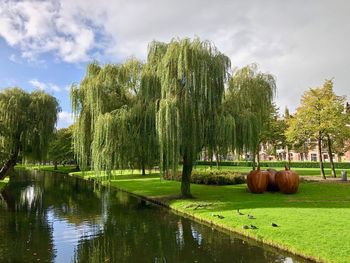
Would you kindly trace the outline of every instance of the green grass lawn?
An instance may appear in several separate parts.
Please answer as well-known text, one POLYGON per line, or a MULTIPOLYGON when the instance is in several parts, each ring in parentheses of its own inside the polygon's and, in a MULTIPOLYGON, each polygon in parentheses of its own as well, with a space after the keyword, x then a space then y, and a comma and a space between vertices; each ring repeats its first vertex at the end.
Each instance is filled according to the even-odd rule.
MULTIPOLYGON (((247 192, 246 185, 218 186, 191 185, 194 199, 183 199, 177 198, 180 187, 180 182, 160 180, 158 174, 143 176, 135 174, 130 176, 125 173, 116 177, 111 181, 111 185, 139 195, 159 199, 166 203, 172 208, 200 220, 208 222, 259 240, 320 261, 331 262, 350 262, 350 184, 302 183, 297 194, 291 195, 285 195, 278 193, 252 194, 247 192), (258 226, 256 230, 246 229, 241 226, 251 224, 258 226), (248 219, 247 214, 253 214, 257 219, 248 219), (224 216, 222 220, 212 215, 217 214, 224 216), (239 215, 235 210, 239 208, 244 215, 239 215), (271 227, 272 222, 278 224, 280 227, 271 227)), ((87 177, 93 176, 92 172, 83 174, 74 172, 73 175, 87 177)))

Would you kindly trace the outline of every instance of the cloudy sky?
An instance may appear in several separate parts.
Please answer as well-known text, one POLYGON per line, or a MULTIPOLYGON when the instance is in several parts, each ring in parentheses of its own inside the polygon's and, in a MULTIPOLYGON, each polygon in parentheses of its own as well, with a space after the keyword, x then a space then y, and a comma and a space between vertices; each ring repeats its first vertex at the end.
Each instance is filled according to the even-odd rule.
POLYGON ((62 109, 58 126, 65 127, 71 123, 69 87, 72 83, 79 83, 83 76, 88 61, 97 60, 103 63, 118 63, 131 56, 145 60, 148 43, 153 40, 168 41, 174 37, 197 37, 210 40, 223 52, 231 58, 233 67, 239 67, 255 62, 259 64, 261 70, 276 75, 278 90, 276 102, 282 110, 286 105, 293 111, 299 103, 301 94, 310 87, 319 86, 327 78, 334 78, 336 94, 350 96, 350 1, 330 0, 263 0, 232 1, 182 0, 173 1, 161 0, 128 0, 114 1, 106 0, 16 1, 0 0, 0 88, 19 86, 27 90, 42 89, 54 95, 59 99, 62 109))

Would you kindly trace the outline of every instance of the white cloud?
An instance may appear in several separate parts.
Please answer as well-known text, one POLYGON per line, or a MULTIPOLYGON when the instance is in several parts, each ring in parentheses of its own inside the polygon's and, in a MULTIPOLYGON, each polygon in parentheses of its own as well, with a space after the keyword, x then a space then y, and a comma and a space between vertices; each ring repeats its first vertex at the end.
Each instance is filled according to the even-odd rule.
POLYGON ((19 47, 22 52, 22 57, 31 60, 35 60, 37 56, 43 53, 52 52, 66 62, 77 62, 89 60, 89 51, 94 48, 95 35, 92 26, 87 24, 88 18, 79 15, 78 10, 72 13, 67 11, 62 4, 56 1, 5 1, 0 2, 0 34, 7 42, 11 46, 19 47))
POLYGON ((61 89, 58 85, 51 83, 47 83, 41 82, 36 79, 33 79, 29 81, 29 84, 38 89, 44 91, 44 90, 47 91, 60 92, 61 90, 61 89))
POLYGON ((44 91, 47 87, 47 85, 46 84, 41 82, 36 79, 33 79, 28 82, 34 87, 42 91, 44 91))
POLYGON ((60 112, 58 114, 57 128, 65 128, 73 124, 74 121, 73 120, 72 113, 64 111, 60 112))
POLYGON ((350 56, 347 45, 350 41, 350 18, 348 14, 350 2, 345 0, 313 0, 307 1, 299 0, 291 1, 269 0, 263 1, 257 0, 239 1, 223 0, 217 1, 201 0, 187 0, 169 1, 165 0, 133 1, 88 0, 14 1, 6 0, 0 3, 0 34, 9 45, 20 48, 23 58, 34 59, 44 53, 53 53, 60 59, 67 62, 79 62, 97 58, 107 61, 115 62, 133 55, 142 59, 146 58, 148 43, 153 40, 168 41, 173 37, 192 37, 196 36, 213 41, 219 49, 231 58, 233 67, 258 62, 263 71, 269 71, 277 77, 278 92, 277 103, 283 108, 286 104, 294 110, 305 88, 321 84, 325 78, 335 77, 335 89, 338 94, 350 96, 348 85, 350 78, 348 71, 350 56))

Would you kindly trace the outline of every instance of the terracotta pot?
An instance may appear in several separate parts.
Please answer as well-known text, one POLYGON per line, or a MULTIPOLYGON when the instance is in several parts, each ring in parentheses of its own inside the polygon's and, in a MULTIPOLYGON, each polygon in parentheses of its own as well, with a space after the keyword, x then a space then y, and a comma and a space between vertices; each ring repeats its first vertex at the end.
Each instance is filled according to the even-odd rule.
POLYGON ((276 174, 275 179, 278 186, 281 192, 287 194, 292 194, 297 192, 299 185, 299 176, 296 172, 292 171, 286 166, 285 165, 285 170, 279 171, 276 174))
POLYGON ((247 177, 247 183, 249 190, 253 193, 262 193, 266 190, 268 182, 268 174, 270 174, 266 171, 260 170, 259 166, 257 169, 258 170, 254 170, 249 173, 247 177))
POLYGON ((268 176, 268 180, 267 191, 274 192, 279 191, 279 188, 277 184, 275 179, 277 171, 274 169, 267 169, 268 173, 269 173, 268 176))

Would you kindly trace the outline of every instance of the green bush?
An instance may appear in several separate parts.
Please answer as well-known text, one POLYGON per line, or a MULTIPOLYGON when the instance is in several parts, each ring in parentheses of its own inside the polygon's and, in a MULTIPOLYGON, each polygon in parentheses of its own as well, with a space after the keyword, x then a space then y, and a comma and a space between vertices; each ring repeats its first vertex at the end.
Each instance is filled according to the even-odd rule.
MULTIPOLYGON (((319 168, 319 163, 317 162, 310 162, 304 161, 306 162, 291 162, 290 168, 319 168)), ((233 166, 248 167, 252 167, 252 162, 248 161, 236 161, 238 162, 232 161, 223 161, 218 163, 219 166, 233 166)), ((267 161, 263 162, 260 162, 260 167, 284 167, 284 166, 289 163, 285 161, 267 161)), ((340 162, 335 162, 335 168, 340 169, 350 169, 350 164, 349 162, 345 162, 339 163, 340 162)), ((197 161, 196 164, 199 165, 203 165, 210 166, 211 163, 213 167, 217 165, 217 163, 216 162, 204 161, 197 161)), ((325 168, 331 168, 330 164, 331 163, 327 162, 323 164, 325 168)))
MULTIPOLYGON (((197 184, 214 185, 227 185, 240 184, 245 183, 245 178, 243 174, 236 172, 228 171, 224 171, 216 169, 209 169, 205 170, 201 169, 202 170, 193 170, 191 178, 191 183, 197 184)), ((174 176, 170 174, 168 175, 164 175, 164 179, 168 180, 172 180, 181 181, 181 172, 179 172, 174 178, 174 176)))

